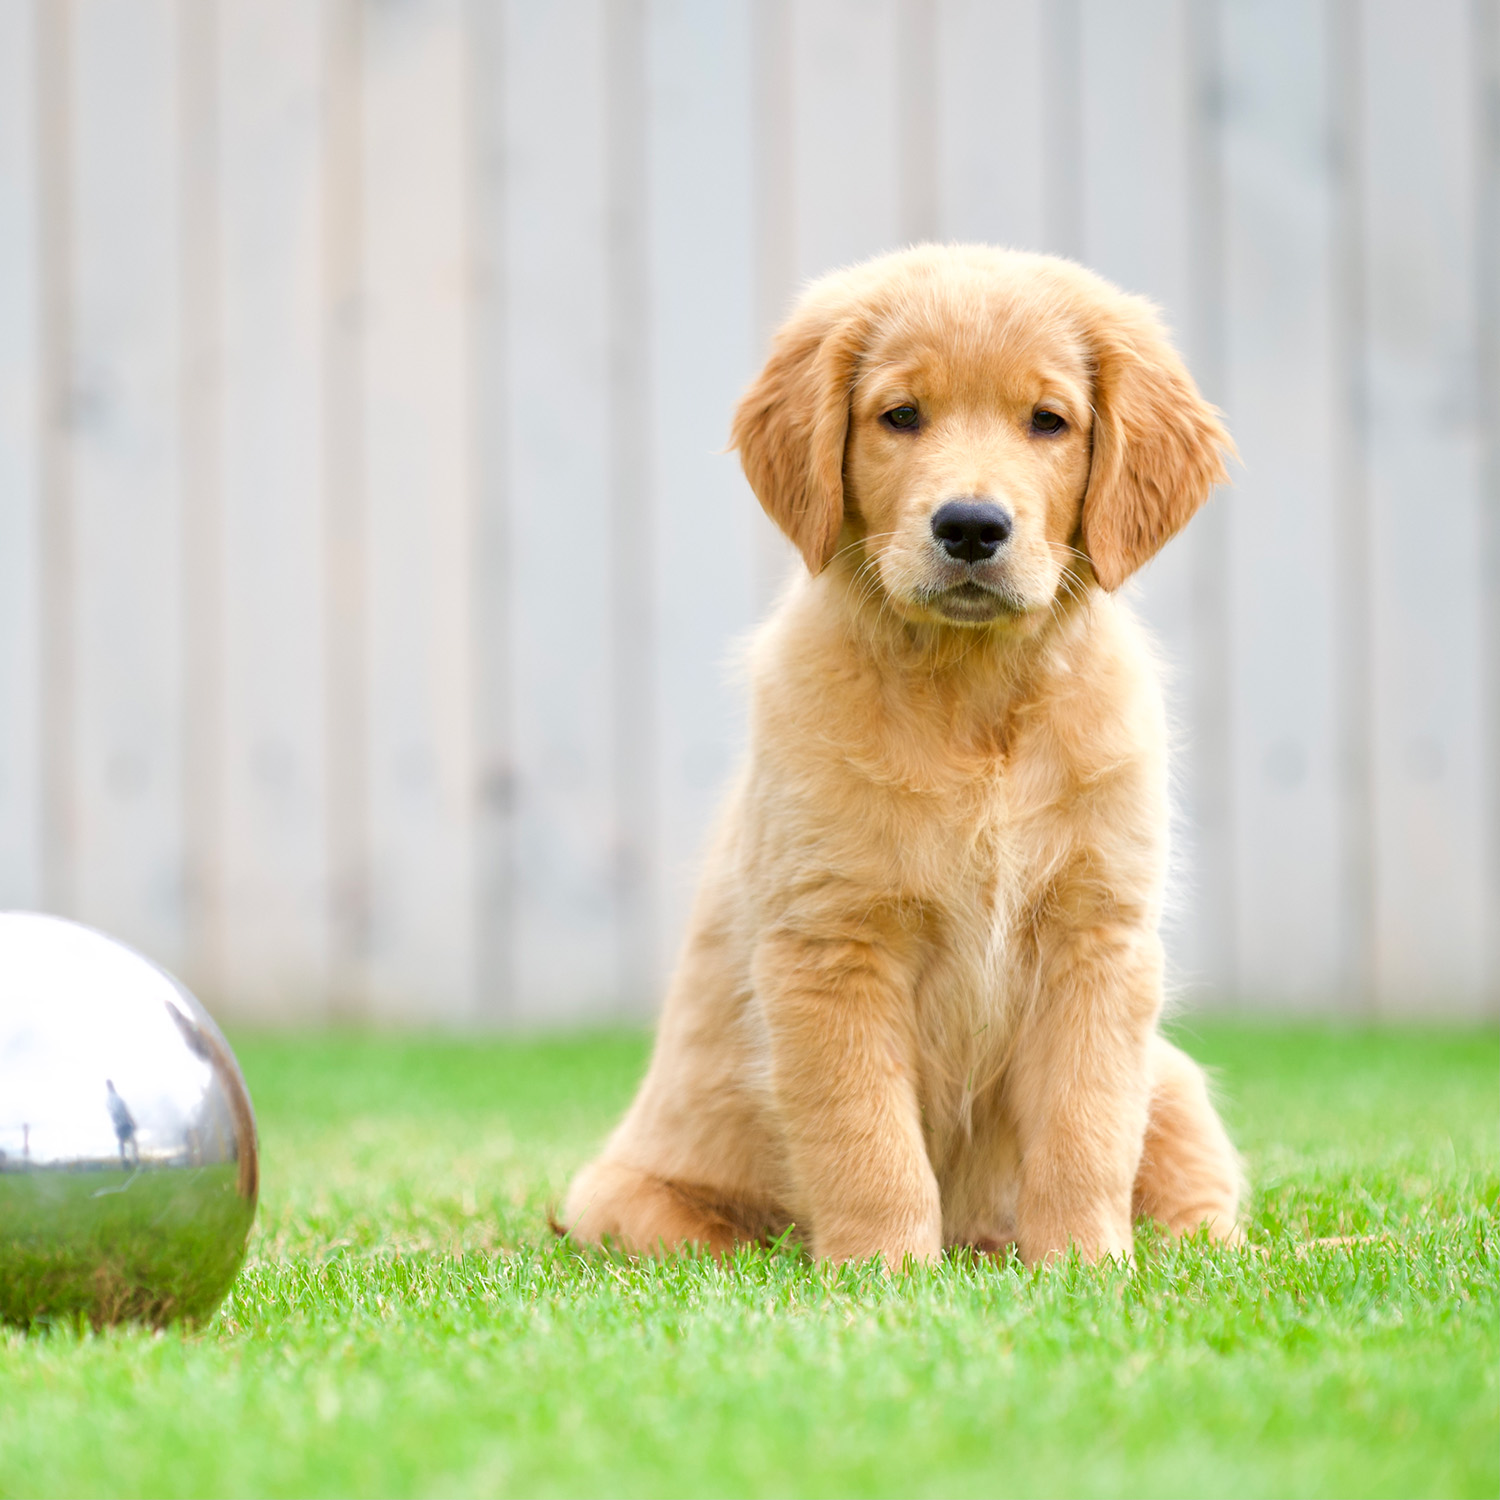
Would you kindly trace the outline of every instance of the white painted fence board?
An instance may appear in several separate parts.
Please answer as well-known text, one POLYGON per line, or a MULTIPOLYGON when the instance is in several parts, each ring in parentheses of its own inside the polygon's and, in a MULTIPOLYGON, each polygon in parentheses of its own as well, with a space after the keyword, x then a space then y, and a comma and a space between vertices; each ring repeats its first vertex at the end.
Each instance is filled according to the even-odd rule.
POLYGON ((1042 111, 1041 0, 937 0, 937 169, 939 177, 939 236, 946 240, 978 241, 1038 250, 1044 245, 1044 176, 1053 168, 1042 111))
POLYGON ((656 0, 651 11, 650 257, 652 301, 652 471, 656 521, 658 760, 660 954, 669 962, 684 925, 706 833, 744 742, 744 691, 729 660, 734 642, 753 624, 757 611, 756 571, 765 519, 732 454, 723 453, 732 407, 755 367, 752 144, 751 7, 747 0, 710 8, 684 0, 656 0))
POLYGON ((1234 635, 1234 725, 1239 993, 1277 996, 1292 1004, 1323 1004, 1341 982, 1335 630, 1328 579, 1329 560, 1339 555, 1333 528, 1333 415, 1340 407, 1332 341, 1333 211, 1329 158, 1328 39, 1321 17, 1296 4, 1234 2, 1224 12, 1227 391, 1228 414, 1245 466, 1231 500, 1232 566, 1229 584, 1234 635))
POLYGON ((512 758, 513 672, 509 596, 512 585, 510 478, 508 463, 508 283, 507 238, 509 182, 505 100, 502 96, 507 42, 504 10, 489 0, 478 0, 469 6, 469 91, 472 126, 471 244, 474 269, 470 402, 474 431, 474 493, 473 554, 469 571, 473 596, 475 811, 475 975, 477 1015, 487 1024, 503 1023, 513 1016, 516 1000, 514 967, 516 866, 513 847, 514 775, 512 758))
POLYGON ((1485 980, 1485 809, 1496 790, 1481 760, 1483 568, 1474 254, 1475 100, 1468 87, 1469 7, 1460 0, 1436 0, 1418 10, 1391 0, 1372 0, 1363 7, 1363 158, 1367 262, 1368 520, 1373 545, 1372 652, 1377 663, 1373 734, 1376 827, 1375 976, 1380 1006, 1401 1011, 1436 999, 1479 1008, 1485 980))
POLYGON ((316 1013, 328 989, 322 538, 323 388, 322 17, 299 0, 222 0, 219 9, 219 123, 222 351, 221 475, 222 535, 222 861, 223 961, 239 1003, 268 1018, 316 1013))
POLYGON ((918 243, 935 240, 939 234, 941 186, 938 169, 939 14, 937 0, 897 0, 895 19, 897 152, 895 160, 898 174, 898 237, 902 243, 918 243))
POLYGON ((182 867, 184 943, 181 977, 198 992, 216 999, 224 986, 224 754, 223 516, 221 503, 222 323, 219 277, 222 261, 219 216, 218 6, 179 6, 174 16, 177 84, 176 123, 179 272, 179 494, 181 569, 182 867))
POLYGON ((0 907, 35 907, 42 902, 41 659, 41 425, 43 418, 38 248, 41 240, 35 6, 42 0, 0 0, 0 907))
MULTIPOLYGON (((1086 0, 1081 11, 1082 254, 1086 263, 1128 291, 1152 299, 1159 307, 1185 358, 1200 341, 1193 327, 1191 135, 1195 103, 1187 0, 1150 0, 1128 7, 1086 0)), ((1202 853, 1193 835, 1200 823, 1193 795, 1202 784, 1190 715, 1199 695, 1193 669, 1206 666, 1194 649, 1196 622, 1195 578, 1202 563, 1198 528, 1191 526, 1145 568, 1127 594, 1153 632, 1162 651, 1170 716, 1176 731, 1173 782, 1179 812, 1174 829, 1173 876, 1169 890, 1168 947, 1173 984, 1198 992, 1225 975, 1227 955, 1214 949, 1212 925, 1204 921, 1202 853)))
POLYGON ((182 835, 183 742, 181 442, 178 67, 173 6, 166 0, 126 5, 81 5, 72 9, 73 76, 74 376, 70 410, 74 510, 76 913, 172 966, 184 958, 182 835))
POLYGON ((471 591, 471 435, 467 400, 470 287, 465 37, 461 0, 414 0, 401 6, 369 6, 364 13, 364 477, 366 489, 370 893, 369 1004, 374 1015, 460 1019, 474 1011, 474 911, 471 591))
POLYGON ((1081 12, 1081 69, 1083 201, 1082 248, 1087 264, 1128 291, 1153 299, 1179 334, 1185 329, 1189 311, 1190 199, 1188 136, 1194 122, 1185 0, 1141 0, 1127 9, 1098 0, 1086 0, 1081 12))
POLYGON ((1500 0, 1480 0, 1472 12, 1471 81, 1476 93, 1475 124, 1477 143, 1476 239, 1480 425, 1483 436, 1483 464, 1479 485, 1484 557, 1482 577, 1486 580, 1485 615, 1480 646, 1483 664, 1481 682, 1484 722, 1479 735, 1487 789, 1487 851, 1483 908, 1487 937, 1486 1005, 1491 1018, 1500 1016, 1500 796, 1496 789, 1500 779, 1500 585, 1500 442, 1500 0))
POLYGON ((649 42, 646 0, 618 0, 604 7, 604 120, 607 215, 606 291, 609 368, 607 450, 611 615, 609 639, 613 732, 614 874, 618 947, 614 1005, 621 1013, 650 1014, 660 973, 658 897, 658 706, 655 667, 657 554, 655 505, 652 490, 649 322, 649 42))
POLYGON ((897 0, 814 0, 793 10, 797 265, 800 278, 809 278, 902 244, 900 176, 897 0))
POLYGON ((1049 0, 1040 10, 1040 54, 1041 104, 1047 165, 1042 178, 1043 238, 1040 249, 1070 258, 1081 257, 1084 214, 1083 191, 1082 0, 1049 0))
MULTIPOLYGON (((1234 854, 1232 622, 1228 591, 1231 568, 1231 524, 1239 466, 1230 462, 1230 488, 1213 494, 1195 519, 1182 547, 1191 561, 1190 632, 1178 694, 1181 806, 1188 816, 1179 840, 1190 857, 1192 937, 1181 947, 1188 960, 1185 986, 1199 1004, 1237 1004, 1236 862, 1234 854)), ((1208 399, 1221 406, 1225 399, 1225 306, 1223 98, 1224 54, 1220 0, 1185 0, 1182 18, 1189 107, 1185 120, 1189 216, 1188 292, 1191 305, 1180 332, 1193 374, 1208 399)))
MULTIPOLYGON (((751 152, 754 188, 750 246, 755 278, 751 302, 757 358, 763 357, 774 332, 788 312, 798 291, 797 172, 795 0, 750 0, 750 65, 752 72, 751 152)), ((767 523, 757 535, 756 594, 760 614, 769 609, 799 561, 792 547, 775 527, 767 523)))
POLYGON ((367 1008, 370 899, 369 818, 369 680, 364 413, 364 163, 362 0, 323 0, 324 89, 322 183, 325 284, 322 402, 322 647, 326 659, 325 738, 326 855, 329 886, 327 906, 330 979, 327 1004, 334 1015, 360 1016, 367 1008))
POLYGON ((514 968, 519 1019, 563 1021, 612 1009, 619 985, 610 628, 612 613, 609 498, 608 197, 604 129, 605 23, 600 3, 570 0, 545 7, 513 3, 505 11, 508 162, 508 402, 504 412, 481 413, 479 419, 506 421, 512 503, 511 639, 513 643, 516 904, 514 968))

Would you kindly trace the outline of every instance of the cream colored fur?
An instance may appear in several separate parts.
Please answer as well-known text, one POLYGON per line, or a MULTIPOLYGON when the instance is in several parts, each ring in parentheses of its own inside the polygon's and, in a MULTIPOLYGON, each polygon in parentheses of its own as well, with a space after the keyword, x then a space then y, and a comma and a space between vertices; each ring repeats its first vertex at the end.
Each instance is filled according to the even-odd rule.
POLYGON ((1031 1263, 1075 1246, 1085 1257, 1130 1256, 1133 1216, 1152 1215, 1173 1230, 1234 1234, 1241 1173, 1197 1066, 1157 1033, 1162 1004, 1161 912, 1168 821, 1164 716, 1151 651, 1130 610, 1111 593, 1186 521, 1222 475, 1227 436, 1194 387, 1150 307, 1069 262, 985 248, 924 246, 829 276, 805 293, 735 415, 734 440, 761 504, 799 548, 808 566, 752 643, 752 746, 715 838, 646 1081, 602 1155, 574 1181, 561 1216, 570 1235, 645 1252, 691 1243, 718 1251, 795 1226, 818 1257, 932 1261, 945 1245, 1014 1246, 1031 1263), (932 538, 931 514, 951 498, 994 500, 1013 517, 1013 533, 992 562, 953 562, 932 538), (920 414, 915 430, 896 430, 886 414, 907 404, 920 414))

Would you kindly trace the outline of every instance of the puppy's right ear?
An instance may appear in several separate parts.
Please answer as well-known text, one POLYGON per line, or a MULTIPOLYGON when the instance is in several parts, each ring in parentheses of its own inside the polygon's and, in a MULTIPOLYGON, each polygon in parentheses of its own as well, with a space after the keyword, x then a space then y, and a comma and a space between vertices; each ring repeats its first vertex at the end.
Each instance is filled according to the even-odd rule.
POLYGON ((812 575, 821 572, 836 552, 844 517, 843 467, 852 387, 863 336, 863 322, 846 311, 815 302, 801 306, 777 334, 768 362, 737 405, 730 444, 738 450, 746 477, 766 513, 797 547, 812 575))

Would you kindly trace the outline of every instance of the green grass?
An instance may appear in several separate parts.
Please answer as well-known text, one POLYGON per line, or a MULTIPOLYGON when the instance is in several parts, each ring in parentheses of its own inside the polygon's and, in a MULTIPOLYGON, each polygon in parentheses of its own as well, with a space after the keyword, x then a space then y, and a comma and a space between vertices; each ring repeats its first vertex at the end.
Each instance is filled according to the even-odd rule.
POLYGON ((1217 1069, 1225 1111, 1251 1168, 1250 1251, 1167 1246, 1143 1234, 1134 1275, 1069 1265, 1041 1272, 959 1258, 930 1273, 888 1276, 875 1267, 823 1271, 793 1251, 749 1253, 727 1268, 688 1259, 639 1265, 556 1246, 544 1226, 547 1207, 626 1101, 646 1055, 639 1037, 533 1042, 330 1037, 238 1040, 263 1128, 264 1195, 250 1261, 217 1319, 199 1332, 0 1333, 0 1494, 1207 1495, 1494 1496, 1500 1488, 1500 1288, 1496 1228, 1500 1167, 1500 1042, 1493 1033, 1335 1032, 1200 1025, 1179 1029, 1187 1048, 1217 1069))

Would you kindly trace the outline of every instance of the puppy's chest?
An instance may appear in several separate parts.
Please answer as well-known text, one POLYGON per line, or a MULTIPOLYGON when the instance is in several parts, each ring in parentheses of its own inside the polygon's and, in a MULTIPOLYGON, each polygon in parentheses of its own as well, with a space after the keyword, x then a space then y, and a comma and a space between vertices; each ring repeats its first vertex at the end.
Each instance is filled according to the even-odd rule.
POLYGON ((942 867, 923 900, 923 951, 913 1000, 922 1061, 924 1110, 935 1145, 950 1130, 964 1131, 974 1099, 996 1080, 1035 976, 1036 929, 1045 900, 1050 860, 1045 820, 1031 803, 1001 786, 992 795, 972 800, 966 822, 943 820, 941 834, 933 841, 942 867))
POLYGON ((927 735, 921 756, 903 761, 897 753, 872 758, 861 796, 867 811, 883 804, 883 812, 866 821, 863 839, 875 832, 888 891, 922 913, 923 969, 944 987, 991 996, 1020 960, 1050 885, 1072 842, 1067 816, 1069 768, 1043 733, 995 735, 987 743, 984 735, 973 732, 960 736, 927 735))
POLYGON ((972 981, 991 989, 1000 971, 1013 959, 1033 919, 1040 892, 1045 890, 1058 839, 1047 815, 1022 785, 1002 773, 975 780, 961 792, 928 807, 927 825, 918 838, 931 852, 920 898, 931 919, 927 924, 931 967, 946 973, 956 982, 972 981))

